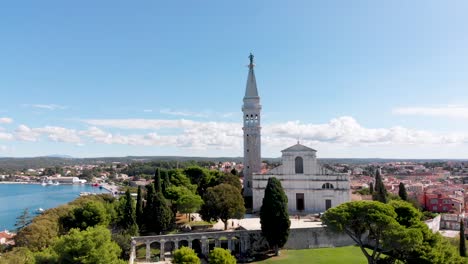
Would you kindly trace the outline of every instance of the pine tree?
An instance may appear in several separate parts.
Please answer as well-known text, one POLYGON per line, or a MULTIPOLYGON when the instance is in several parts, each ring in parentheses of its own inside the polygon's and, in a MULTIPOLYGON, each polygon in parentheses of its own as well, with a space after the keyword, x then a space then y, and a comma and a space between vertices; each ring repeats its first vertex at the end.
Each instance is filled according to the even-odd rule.
POLYGON ((138 186, 137 200, 136 205, 136 214, 135 212, 136 217, 136 221, 139 228, 141 228, 143 223, 143 206, 142 195, 141 186, 138 186))
POLYGON ((461 257, 466 257, 466 241, 465 234, 464 222, 462 218, 460 221, 460 227, 459 248, 459 252, 461 257))
POLYGON ((273 247, 276 255, 279 255, 279 249, 287 242, 290 231, 290 223, 288 211, 288 200, 279 180, 272 176, 268 181, 265 192, 260 211, 260 219, 262 234, 266 239, 268 241, 269 245, 273 247))
POLYGON ((387 195, 387 191, 383 183, 381 175, 379 170, 376 170, 375 177, 375 188, 373 196, 373 200, 382 202, 383 203, 387 203, 388 200, 387 195))
POLYGON ((399 187, 399 191, 398 193, 400 198, 404 201, 408 201, 408 196, 405 186, 402 182, 400 182, 399 187))
POLYGON ((371 195, 374 193, 374 186, 373 182, 370 182, 369 187, 369 191, 371 195))
POLYGON ((32 221, 33 216, 30 213, 29 208, 25 208, 21 214, 16 218, 15 228, 16 232, 17 232, 30 224, 32 221))
POLYGON ((127 189, 126 193, 125 194, 125 204, 123 217, 122 222, 122 226, 126 231, 128 234, 133 235, 138 235, 138 227, 136 223, 135 214, 135 209, 131 195, 129 190, 127 189))

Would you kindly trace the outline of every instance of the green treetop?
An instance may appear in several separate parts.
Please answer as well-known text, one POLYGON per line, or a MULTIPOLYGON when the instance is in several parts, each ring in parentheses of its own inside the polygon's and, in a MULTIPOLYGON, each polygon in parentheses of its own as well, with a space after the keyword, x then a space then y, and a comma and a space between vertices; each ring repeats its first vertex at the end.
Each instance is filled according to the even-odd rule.
POLYGON ((271 247, 273 247, 275 251, 275 255, 279 255, 279 250, 288 240, 290 229, 290 221, 288 211, 288 205, 287 207, 288 200, 279 180, 274 177, 268 178, 268 180, 260 212, 260 219, 262 234, 266 239, 271 247))

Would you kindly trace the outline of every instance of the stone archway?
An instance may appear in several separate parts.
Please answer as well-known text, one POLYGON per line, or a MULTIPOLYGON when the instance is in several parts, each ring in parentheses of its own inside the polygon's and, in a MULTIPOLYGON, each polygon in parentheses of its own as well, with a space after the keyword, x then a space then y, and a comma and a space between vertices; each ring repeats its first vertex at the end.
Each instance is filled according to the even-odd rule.
POLYGON ((178 248, 185 247, 190 247, 189 245, 189 241, 187 240, 180 240, 178 243, 178 248))
POLYGON ((192 249, 198 254, 196 255, 201 255, 203 254, 202 247, 202 243, 200 239, 194 239, 192 242, 192 249))

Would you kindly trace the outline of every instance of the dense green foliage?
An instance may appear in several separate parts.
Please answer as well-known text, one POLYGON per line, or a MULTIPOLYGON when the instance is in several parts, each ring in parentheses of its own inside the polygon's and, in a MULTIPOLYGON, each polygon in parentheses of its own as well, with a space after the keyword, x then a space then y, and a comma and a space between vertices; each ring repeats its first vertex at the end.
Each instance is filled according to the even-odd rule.
POLYGON ((374 192, 374 184, 375 183, 371 182, 369 184, 369 193, 372 195, 374 192))
POLYGON ((203 197, 204 203, 201 208, 200 213, 203 220, 208 221, 215 221, 222 220, 225 226, 225 229, 227 229, 227 221, 232 218, 239 219, 243 218, 245 213, 244 201, 239 189, 231 185, 227 184, 221 184, 214 187, 211 187, 207 189, 206 193, 203 197))
POLYGON ((101 225, 106 226, 110 223, 110 216, 106 211, 105 207, 102 203, 94 201, 89 201, 82 206, 74 208, 69 214, 61 219, 61 223, 64 229, 67 230, 74 228, 78 228, 84 230, 89 227, 93 227, 97 225, 101 225))
POLYGON ((379 201, 383 203, 387 203, 388 201, 388 196, 387 191, 385 187, 383 182, 382 177, 379 170, 376 170, 375 177, 375 183, 373 196, 373 200, 375 201, 379 201))
POLYGON ((401 201, 391 201, 388 205, 377 201, 356 201, 342 204, 334 208, 329 209, 324 215, 323 222, 332 230, 346 233, 359 245, 369 264, 380 263, 384 258, 387 263, 393 263, 398 260, 403 263, 410 264, 424 264, 435 263, 440 264, 449 263, 456 264, 465 262, 458 256, 455 248, 449 244, 449 242, 438 234, 433 234, 431 230, 421 221, 422 214, 409 203, 401 201), (365 250, 366 246, 370 246, 371 250, 365 250), (365 243, 369 240, 369 245, 365 243), (387 257, 382 257, 384 253, 387 257))
POLYGON ((170 208, 166 200, 161 191, 160 185, 159 188, 160 192, 156 192, 154 184, 150 184, 147 188, 147 195, 146 199, 147 203, 144 209, 144 228, 145 232, 150 233, 154 233, 159 234, 163 231, 167 230, 173 225, 174 221, 173 213, 170 208))
POLYGON ((138 186, 137 199, 135 213, 136 222, 138 226, 141 230, 142 227, 143 221, 143 200, 141 186, 138 186))
POLYGON ((200 264, 201 262, 194 250, 190 248, 186 247, 182 247, 173 252, 173 258, 172 263, 177 264, 200 264))
POLYGON ((136 221, 135 208, 133 198, 132 198, 129 190, 127 190, 125 194, 125 199, 124 197, 125 204, 122 219, 120 222, 120 226, 130 234, 135 236, 138 235, 138 227, 136 221))
POLYGON ((279 180, 274 177, 269 177, 260 211, 260 219, 262 234, 266 239, 271 247, 273 247, 277 256, 279 254, 279 250, 288 240, 290 229, 290 221, 288 211, 288 200, 279 180))
POLYGON ((211 264, 235 264, 237 263, 236 258, 232 255, 231 254, 229 250, 215 247, 209 254, 209 259, 208 263, 211 264))
POLYGON ((90 227, 85 230, 81 231, 77 229, 72 229, 69 234, 60 237, 52 247, 52 259, 56 258, 56 262, 52 261, 48 263, 76 263, 91 264, 126 263, 118 259, 121 250, 117 244, 111 241, 111 235, 109 230, 101 226, 99 227, 90 227))
POLYGON ((399 190, 398 194, 400 198, 404 201, 408 201, 408 196, 405 185, 401 182, 399 184, 399 190))

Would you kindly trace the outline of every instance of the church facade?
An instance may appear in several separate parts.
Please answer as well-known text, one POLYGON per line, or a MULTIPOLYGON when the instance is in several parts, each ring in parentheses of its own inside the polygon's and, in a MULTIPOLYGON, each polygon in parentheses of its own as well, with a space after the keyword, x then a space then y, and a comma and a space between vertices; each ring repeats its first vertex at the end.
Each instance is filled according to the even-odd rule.
POLYGON ((251 208, 255 213, 260 210, 268 178, 275 177, 279 179, 288 198, 288 208, 291 213, 314 213, 323 212, 330 208, 350 200, 350 184, 348 175, 329 171, 317 162, 316 151, 299 143, 282 151, 282 165, 271 170, 265 174, 261 174, 261 108, 254 70, 253 55, 249 54, 250 61, 246 89, 242 107, 244 143, 243 193, 247 208, 251 208))
POLYGON ((349 175, 344 173, 335 173, 325 168, 318 163, 316 155, 317 151, 298 143, 282 151, 282 164, 264 174, 253 174, 253 211, 258 212, 261 206, 268 178, 273 177, 279 179, 288 198, 288 211, 291 213, 297 213, 301 214, 308 213, 318 213, 323 212, 342 203, 350 201, 350 186, 349 175))

